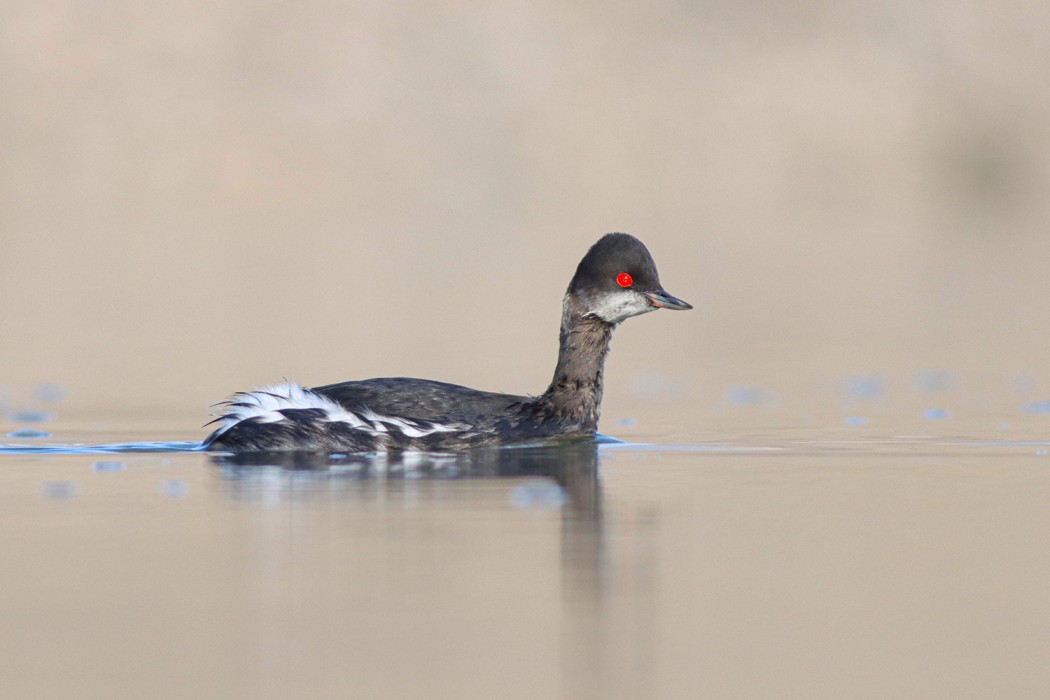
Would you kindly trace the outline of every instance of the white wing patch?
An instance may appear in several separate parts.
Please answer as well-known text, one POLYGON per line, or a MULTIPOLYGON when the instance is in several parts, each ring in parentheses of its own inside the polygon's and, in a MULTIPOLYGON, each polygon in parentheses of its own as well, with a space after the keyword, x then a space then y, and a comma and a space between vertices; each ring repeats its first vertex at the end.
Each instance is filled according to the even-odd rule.
POLYGON ((293 382, 286 383, 235 394, 225 402, 216 417, 219 426, 215 434, 220 435, 242 421, 254 418, 256 422, 270 423, 289 419, 279 411, 291 409, 321 409, 325 417, 317 419, 323 422, 340 422, 373 435, 394 431, 414 439, 435 433, 460 431, 469 427, 461 424, 420 423, 409 419, 380 415, 367 408, 360 411, 351 411, 324 396, 293 382))

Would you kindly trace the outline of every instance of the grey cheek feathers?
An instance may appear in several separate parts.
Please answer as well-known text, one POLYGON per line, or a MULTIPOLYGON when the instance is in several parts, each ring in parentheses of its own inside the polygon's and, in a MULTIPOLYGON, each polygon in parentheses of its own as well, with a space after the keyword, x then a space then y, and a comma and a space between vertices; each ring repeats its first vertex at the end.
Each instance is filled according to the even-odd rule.
POLYGON ((601 296, 597 301, 589 300, 588 307, 588 315, 593 315, 610 324, 617 324, 633 316, 650 312, 655 310, 640 293, 628 290, 601 296))

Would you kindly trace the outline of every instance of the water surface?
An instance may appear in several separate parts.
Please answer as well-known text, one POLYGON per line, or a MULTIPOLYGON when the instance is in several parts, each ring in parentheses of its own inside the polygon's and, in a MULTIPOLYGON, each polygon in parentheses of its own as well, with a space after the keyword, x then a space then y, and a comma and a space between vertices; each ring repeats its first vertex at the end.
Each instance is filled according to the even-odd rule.
MULTIPOLYGON (((194 451, 193 439, 145 440, 150 431, 67 430, 57 418, 32 424, 50 437, 6 438, 0 456, 0 606, 6 691, 14 697, 188 697, 843 697, 1037 696, 1050 682, 1047 636, 1050 632, 1050 556, 1042 534, 1050 530, 1050 444, 1039 436, 1038 412, 929 419, 887 416, 862 403, 829 417, 790 425, 752 405, 709 416, 713 440, 593 442, 439 455, 234 459, 194 451), (846 424, 852 412, 872 416, 867 425, 846 424)), ((652 422, 644 418, 617 430, 642 435, 652 422)))

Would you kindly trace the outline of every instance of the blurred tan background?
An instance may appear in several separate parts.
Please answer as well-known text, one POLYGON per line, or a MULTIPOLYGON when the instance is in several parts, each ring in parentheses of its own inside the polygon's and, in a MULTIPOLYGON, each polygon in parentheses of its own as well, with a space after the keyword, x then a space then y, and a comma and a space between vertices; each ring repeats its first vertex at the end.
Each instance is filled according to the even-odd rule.
POLYGON ((1050 3, 1031 1, 800 3, 329 2, 261 3, 6 2, 0 10, 0 320, 0 386, 58 382, 82 410, 169 411, 192 431, 209 404, 232 391, 291 377, 309 385, 385 374, 423 376, 516 393, 542 391, 553 367, 561 294, 583 252, 602 232, 628 230, 650 245, 667 289, 697 306, 690 314, 661 313, 629 322, 616 336, 607 397, 622 404, 647 386, 687 386, 689 401, 734 382, 776 383, 839 373, 938 370, 977 373, 1047 372, 1050 307, 1050 3))

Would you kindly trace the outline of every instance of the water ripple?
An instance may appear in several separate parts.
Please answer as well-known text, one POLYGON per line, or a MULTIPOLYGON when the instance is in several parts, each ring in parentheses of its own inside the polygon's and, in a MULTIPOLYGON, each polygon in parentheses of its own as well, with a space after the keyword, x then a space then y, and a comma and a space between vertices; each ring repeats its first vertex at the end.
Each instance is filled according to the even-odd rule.
POLYGON ((0 455, 7 454, 59 454, 66 455, 75 454, 151 453, 164 452, 195 452, 204 450, 202 444, 195 441, 172 441, 170 442, 134 442, 93 445, 82 444, 66 445, 53 444, 49 445, 36 445, 14 444, 0 445, 0 455))

